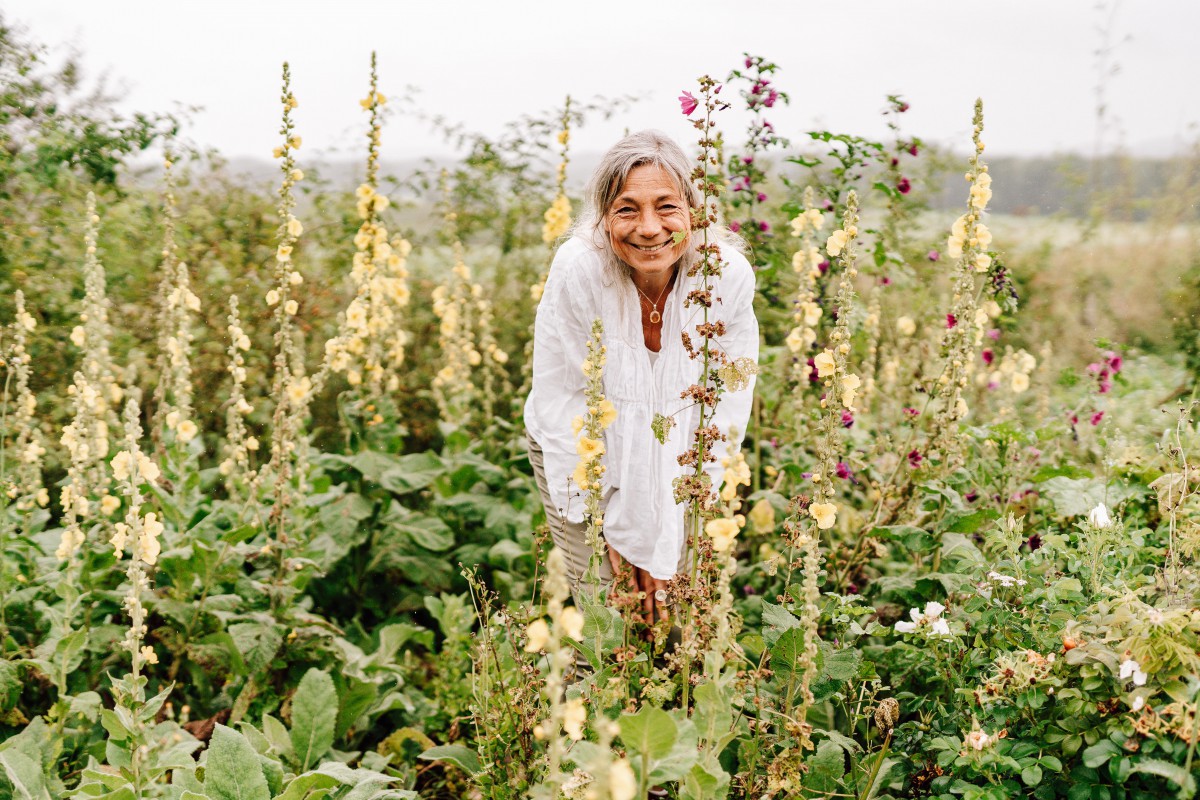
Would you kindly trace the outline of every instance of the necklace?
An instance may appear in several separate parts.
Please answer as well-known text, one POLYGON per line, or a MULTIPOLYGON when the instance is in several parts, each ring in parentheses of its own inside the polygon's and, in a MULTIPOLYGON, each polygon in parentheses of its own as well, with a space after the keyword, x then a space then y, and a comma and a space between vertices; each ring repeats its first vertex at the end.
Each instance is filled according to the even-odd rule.
POLYGON ((648 295, 637 286, 636 281, 634 284, 639 293, 645 298, 647 302, 651 302, 652 306, 652 310, 649 317, 651 324, 656 324, 660 323, 662 318, 661 314, 658 310, 658 304, 661 300, 673 282, 674 274, 672 274, 671 280, 669 280, 660 293, 657 300, 652 301, 648 295))

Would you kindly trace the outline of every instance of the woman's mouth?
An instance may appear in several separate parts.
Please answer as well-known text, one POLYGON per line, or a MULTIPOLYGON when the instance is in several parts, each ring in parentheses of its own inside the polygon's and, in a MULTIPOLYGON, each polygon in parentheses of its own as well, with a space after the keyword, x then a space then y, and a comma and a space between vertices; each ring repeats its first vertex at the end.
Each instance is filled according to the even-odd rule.
POLYGON ((653 245, 639 245, 634 243, 630 243, 631 246, 642 252, 648 253, 657 252, 669 246, 673 240, 669 239, 661 243, 653 245))

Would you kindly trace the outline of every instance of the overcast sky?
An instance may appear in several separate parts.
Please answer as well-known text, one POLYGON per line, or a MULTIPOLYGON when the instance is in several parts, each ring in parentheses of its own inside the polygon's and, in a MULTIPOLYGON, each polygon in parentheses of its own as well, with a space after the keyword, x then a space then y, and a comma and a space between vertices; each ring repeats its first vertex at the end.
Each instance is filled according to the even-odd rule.
MULTIPOLYGON (((886 134, 880 114, 887 94, 900 93, 912 104, 903 121, 906 132, 966 150, 973 99, 985 99, 988 153, 1092 152, 1097 140, 1097 52, 1107 30, 1114 73, 1103 81, 1113 126, 1101 142, 1161 155, 1200 136, 1200 94, 1192 85, 1200 75, 1200 2, 1193 0, 1128 0, 1116 6, 1085 0, 857 0, 850 2, 791 0, 645 0, 608 2, 560 0, 340 0, 336 2, 261 0, 186 2, 179 0, 4 0, 4 14, 61 57, 69 45, 79 49, 88 75, 104 73, 127 93, 122 108, 155 112, 200 106, 184 136, 231 156, 269 157, 277 141, 280 62, 290 61, 304 156, 360 149, 369 54, 378 51, 381 91, 397 97, 413 85, 420 108, 492 134, 511 118, 553 109, 568 92, 579 98, 640 94, 644 99, 611 123, 590 125, 573 142, 580 150, 603 150, 625 128, 657 127, 687 142, 694 138, 674 99, 703 73, 723 78, 747 50, 779 63, 778 86, 791 95, 791 106, 769 115, 781 133, 794 138, 815 127, 870 136, 886 134)), ((401 114, 384 129, 384 158, 444 153, 447 148, 425 122, 401 114)), ((739 141, 742 118, 731 116, 723 122, 732 141, 739 141)))

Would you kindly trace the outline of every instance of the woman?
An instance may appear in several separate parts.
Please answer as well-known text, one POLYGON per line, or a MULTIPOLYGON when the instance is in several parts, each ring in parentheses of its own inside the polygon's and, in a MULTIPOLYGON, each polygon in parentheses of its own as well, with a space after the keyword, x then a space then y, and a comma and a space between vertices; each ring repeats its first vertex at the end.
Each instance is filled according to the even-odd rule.
MULTIPOLYGON (((616 407, 617 418, 605 433, 605 490, 604 535, 609 553, 599 575, 603 586, 628 561, 650 621, 665 615, 666 581, 684 566, 684 508, 674 502, 672 480, 685 471, 676 458, 692 446, 699 410, 680 394, 700 378, 700 362, 689 358, 680 334, 701 342, 694 328, 703 320, 704 308, 684 301, 702 277, 686 275, 697 258, 698 234, 691 231, 691 208, 700 207, 702 198, 690 179, 692 163, 677 144, 657 131, 645 131, 622 138, 602 159, 589 182, 583 215, 555 256, 537 313, 534 340, 532 389, 524 408, 532 462, 555 544, 565 554, 572 591, 578 592, 592 553, 584 538, 583 493, 568 479, 578 462, 572 419, 585 412, 583 363, 593 320, 602 320, 607 357, 603 379, 605 395, 616 407), (661 445, 650 428, 655 414, 674 415, 676 425, 661 445)), ((731 358, 757 358, 758 332, 753 310, 754 275, 731 233, 708 229, 721 246, 722 276, 712 279, 714 302, 708 318, 725 322, 727 331, 716 343, 731 358)), ((714 422, 737 449, 751 408, 752 386, 722 395, 714 422)), ((721 484, 722 467, 708 464, 714 490, 721 484)), ((722 457, 724 446, 718 443, 713 452, 722 457)))

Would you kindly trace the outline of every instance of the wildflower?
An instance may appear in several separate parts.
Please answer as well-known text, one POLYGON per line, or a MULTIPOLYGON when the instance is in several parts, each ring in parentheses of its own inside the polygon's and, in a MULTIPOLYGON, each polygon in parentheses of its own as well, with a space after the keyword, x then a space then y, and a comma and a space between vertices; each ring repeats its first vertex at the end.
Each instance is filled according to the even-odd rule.
POLYGON ((110 515, 120 507, 120 500, 112 495, 106 494, 101 498, 100 505, 101 513, 106 516, 110 515))
POLYGON ((897 184, 896 189, 902 194, 908 194, 911 190, 911 183, 907 177, 902 177, 897 184))
POLYGON ((1148 675, 1141 670, 1137 662, 1131 659, 1127 659, 1119 665, 1119 680, 1124 681, 1131 679, 1135 686, 1143 686, 1147 683, 1148 675))
POLYGON ((773 506, 767 498, 762 498, 754 505, 749 513, 749 518, 758 532, 769 532, 775 529, 775 511, 773 506))
POLYGON ((952 313, 948 313, 946 316, 946 329, 952 329, 956 327, 958 321, 956 315, 952 313))
POLYGON ((1090 424, 1093 426, 1097 426, 1102 420, 1105 412, 1101 410, 1094 413, 1090 419, 1090 424))
POLYGON ((587 718, 586 708, 582 698, 573 698, 566 703, 563 709, 563 715, 562 726, 568 737, 575 741, 583 739, 583 728, 587 718))
POLYGON ((1011 388, 1014 393, 1022 393, 1028 389, 1030 384, 1029 375, 1018 372, 1013 374, 1011 381, 1011 388))
POLYGON ((913 450, 908 453, 907 457, 910 467, 914 468, 918 468, 921 464, 923 460, 923 457, 919 450, 914 448, 913 450))
POLYGON ((844 376, 842 380, 842 401, 844 406, 848 409, 853 410, 857 391, 861 385, 861 379, 856 375, 850 374, 844 376))
POLYGON ((689 116, 694 112, 698 105, 698 101, 690 92, 684 91, 679 97, 682 112, 685 116, 689 116))
POLYGON ((609 772, 609 790, 612 800, 634 800, 637 790, 637 781, 633 770, 628 760, 624 758, 620 758, 612 763, 609 772))
POLYGON ((582 640, 584 619, 582 615, 574 606, 564 608, 559 618, 559 623, 564 633, 569 637, 576 640, 582 640))
POLYGON ((1111 520, 1109 513, 1104 503, 1100 503, 1089 511, 1089 523, 1096 528, 1106 528, 1110 526, 1111 520))
POLYGON ((266 295, 266 302, 268 306, 273 306, 279 303, 280 299, 280 295, 279 291, 275 289, 270 289, 266 295))
POLYGON ((176 430, 177 439, 182 443, 186 443, 195 437, 198 432, 198 428, 195 422, 191 420, 185 420, 181 422, 176 430))
POLYGON ((578 441, 576 446, 577 452, 583 459, 588 460, 602 455, 605 451, 603 443, 587 436, 581 436, 578 441))
POLYGON ((847 243, 849 238, 847 231, 840 229, 833 232, 828 238, 826 242, 826 250, 831 257, 835 257, 841 254, 847 243))
POLYGON ((939 636, 951 636, 948 624, 942 616, 945 606, 935 601, 929 601, 922 610, 917 608, 910 609, 910 621, 899 621, 894 624, 895 633, 913 633, 923 626, 929 626, 931 634, 939 636))
POLYGON ((940 259, 940 255, 939 251, 935 249, 931 249, 931 250, 927 252, 926 257, 929 261, 934 262, 938 261, 940 259))
POLYGON ((550 629, 544 619, 538 619, 528 625, 526 631, 527 641, 524 648, 525 652, 534 653, 544 650, 549 642, 550 638, 550 629))
POLYGON ((153 648, 149 645, 145 645, 140 648, 140 654, 144 663, 152 665, 159 663, 157 655, 153 648))
POLYGON ((833 354, 830 350, 826 350, 814 357, 814 365, 820 378, 832 376, 836 368, 836 362, 833 354))
POLYGON ((740 527, 736 519, 723 517, 707 521, 705 531, 712 540, 714 552, 724 552, 730 549, 740 527))
POLYGON ((608 428, 615 420, 617 416, 617 412, 613 404, 610 400, 606 399, 599 404, 599 421, 602 428, 608 428))
POLYGON ((916 323, 910 316, 900 316, 896 322, 896 330, 903 336, 910 336, 914 334, 916 330, 916 323))
POLYGON ((810 515, 816 520, 818 528, 823 530, 832 528, 835 523, 837 510, 837 506, 829 502, 811 504, 808 509, 810 515))

